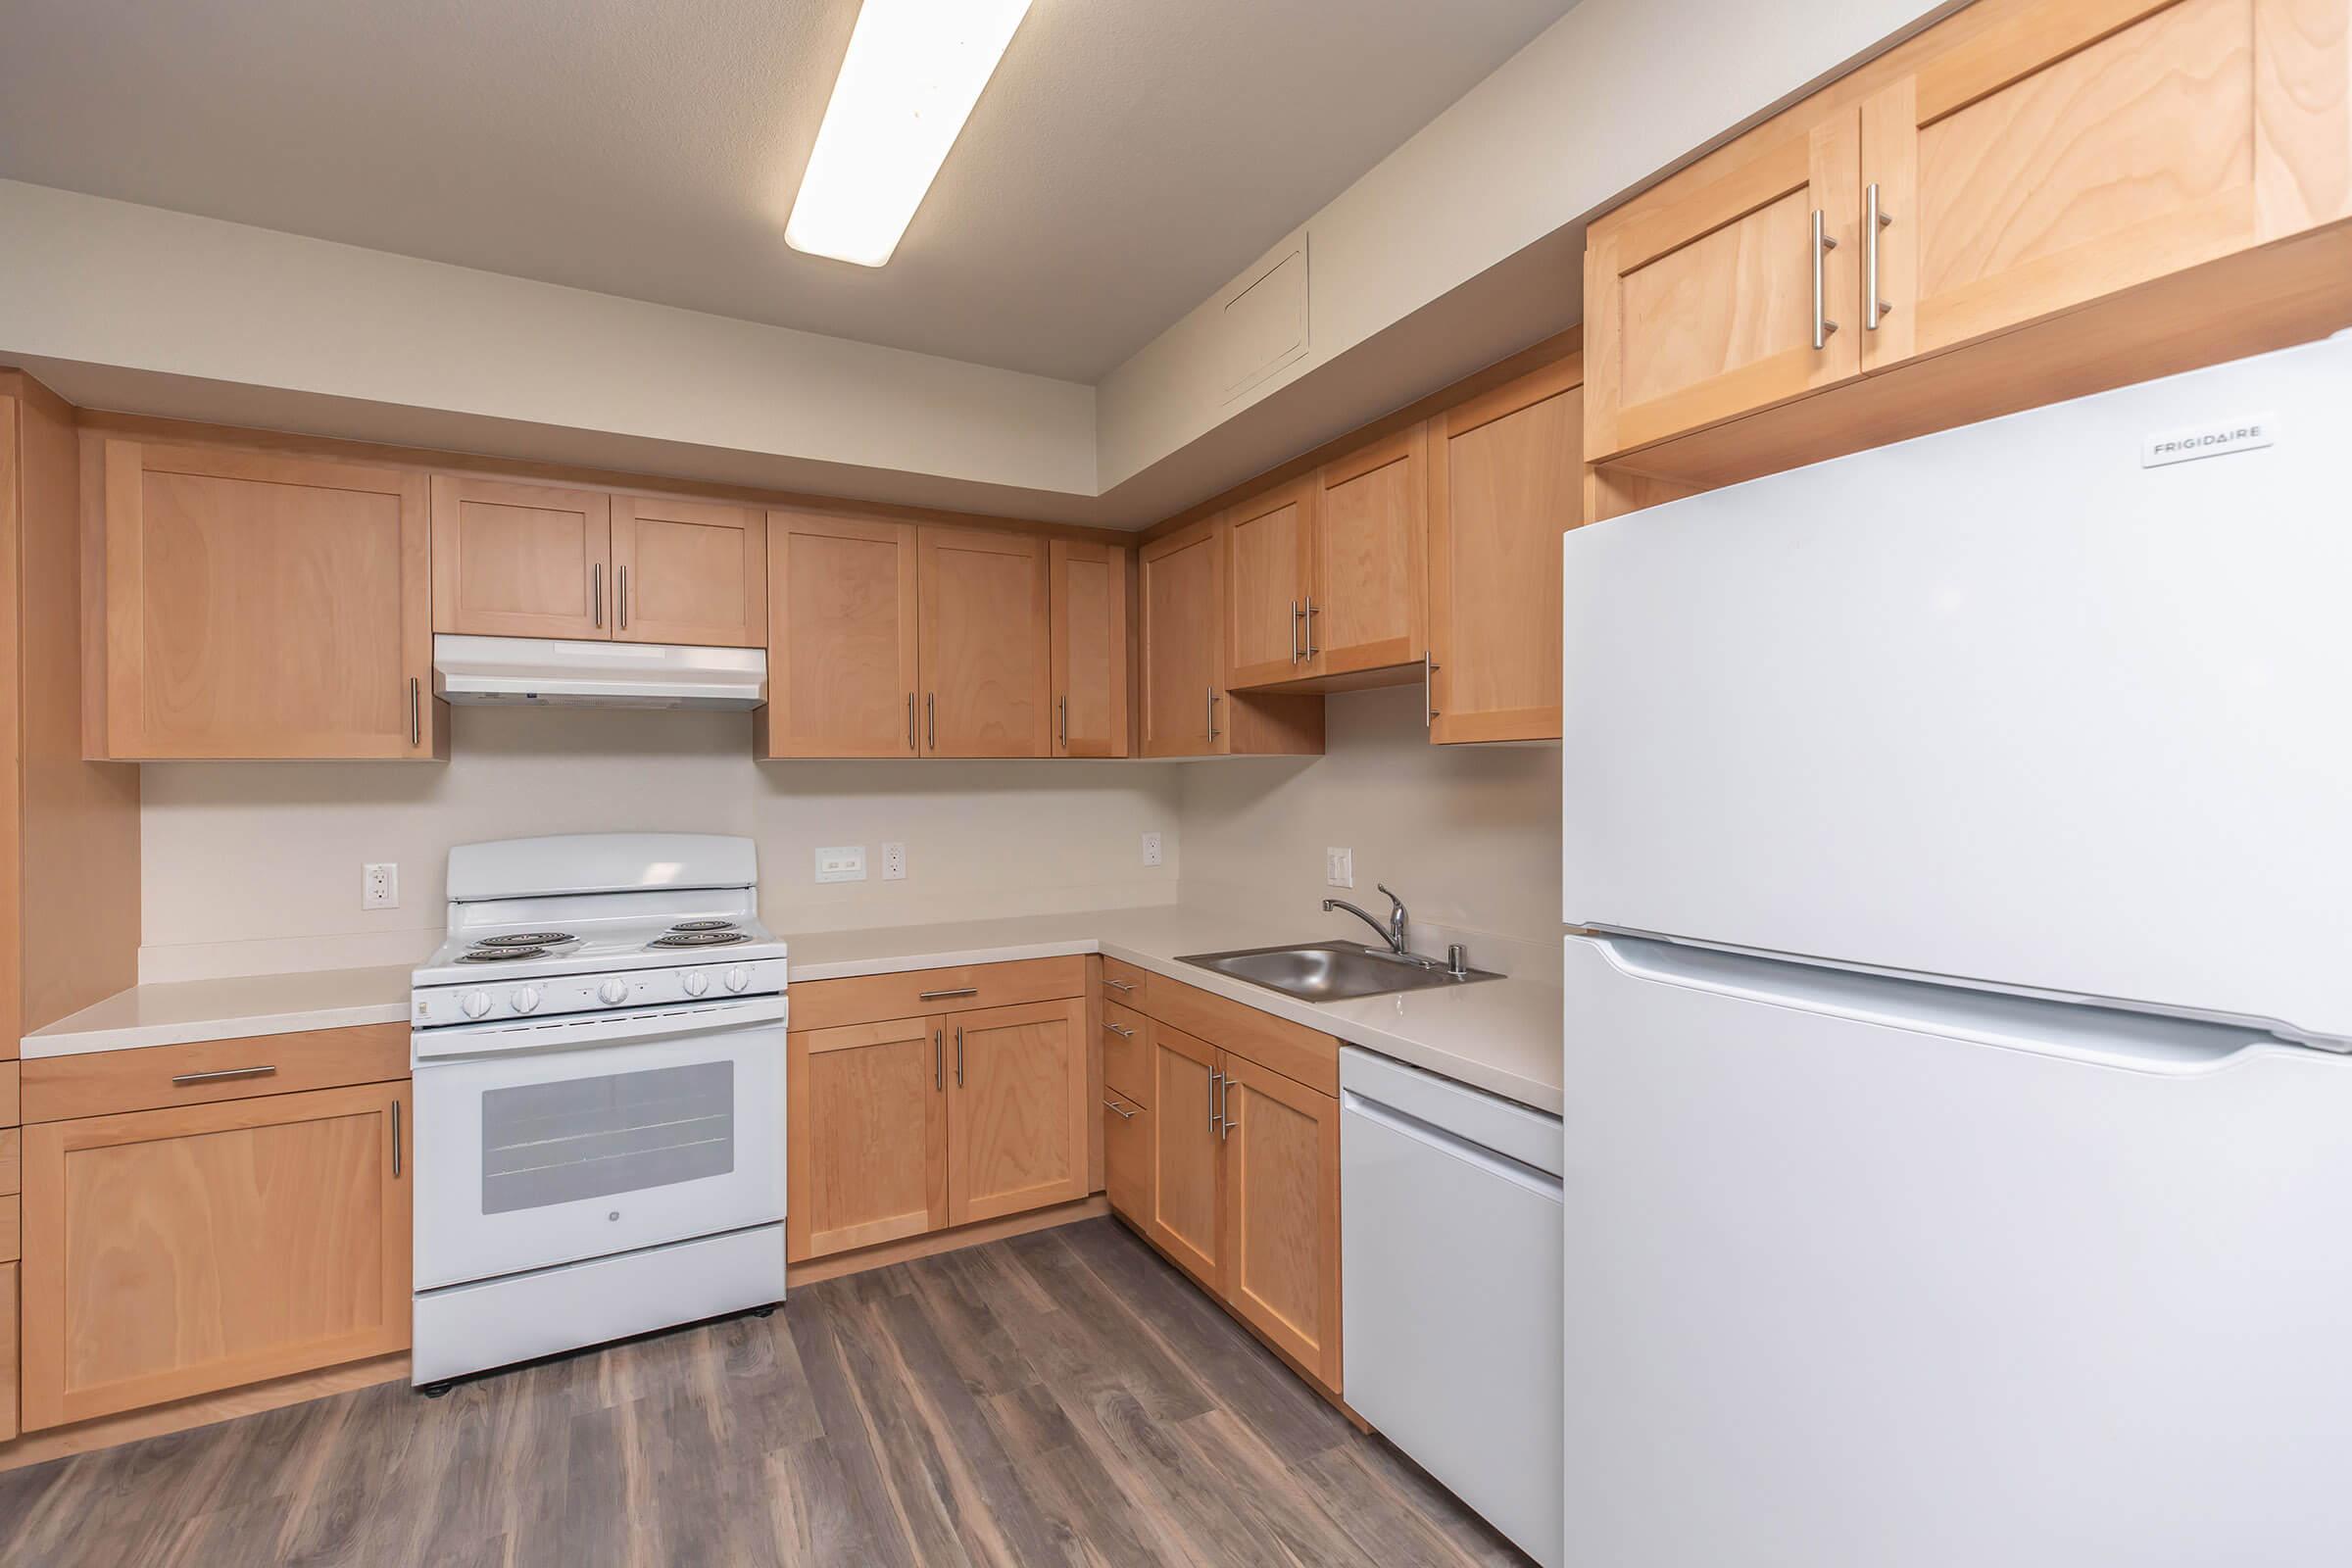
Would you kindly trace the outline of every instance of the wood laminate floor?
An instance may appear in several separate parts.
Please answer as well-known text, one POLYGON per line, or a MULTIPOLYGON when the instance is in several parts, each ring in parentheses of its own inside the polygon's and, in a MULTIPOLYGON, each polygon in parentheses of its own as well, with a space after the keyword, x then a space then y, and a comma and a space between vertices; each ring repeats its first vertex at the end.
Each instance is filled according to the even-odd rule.
POLYGON ((390 1384, 0 1475, 0 1560, 12 1565, 480 1564, 1108 1565, 1524 1564, 1523 1557, 1385 1444, 1361 1435, 1156 1255, 1113 1221, 1099 1219, 807 1287, 771 1317, 728 1320, 484 1378, 432 1401, 390 1384))

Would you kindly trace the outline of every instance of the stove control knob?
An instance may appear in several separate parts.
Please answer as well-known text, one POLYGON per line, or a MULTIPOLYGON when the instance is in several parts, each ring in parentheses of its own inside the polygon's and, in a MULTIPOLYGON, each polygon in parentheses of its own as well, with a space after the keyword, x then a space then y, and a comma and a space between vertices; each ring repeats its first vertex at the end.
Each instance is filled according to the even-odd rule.
POLYGON ((707 973, 697 970, 691 970, 682 975, 681 984, 686 994, 691 997, 701 997, 709 988, 709 977, 707 973))
POLYGON ((512 1010, 519 1014, 527 1014, 535 1010, 541 1000, 541 995, 535 987, 525 986, 514 991, 509 1000, 512 1010))
POLYGON ((466 992, 460 999, 460 1004, 464 1012, 470 1017, 478 1018, 486 1014, 492 1006, 492 998, 487 991, 476 989, 466 992))
POLYGON ((618 978, 612 978, 603 982, 598 991, 598 998, 607 1004, 618 1004, 624 1001, 628 994, 628 987, 625 981, 618 978))
POLYGON ((723 977, 726 988, 732 992, 740 992, 746 989, 751 979, 749 970, 740 964, 729 968, 723 977))

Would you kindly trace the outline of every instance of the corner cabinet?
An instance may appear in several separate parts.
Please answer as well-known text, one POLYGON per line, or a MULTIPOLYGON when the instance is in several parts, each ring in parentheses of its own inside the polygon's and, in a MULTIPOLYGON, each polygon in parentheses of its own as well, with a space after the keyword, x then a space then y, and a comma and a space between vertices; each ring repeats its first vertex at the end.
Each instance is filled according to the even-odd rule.
POLYGON ((447 756, 446 709, 432 695, 427 480, 423 473, 278 455, 170 445, 91 434, 102 486, 100 580, 90 599, 103 610, 104 633, 85 640, 86 677, 93 690, 84 738, 91 759, 254 758, 427 759, 447 756))
POLYGON ((1198 521, 1146 544, 1138 553, 1141 626, 1138 680, 1141 751, 1145 757, 1198 757, 1247 755, 1317 755, 1325 748, 1322 698, 1303 694, 1234 692, 1227 675, 1229 514, 1198 521))

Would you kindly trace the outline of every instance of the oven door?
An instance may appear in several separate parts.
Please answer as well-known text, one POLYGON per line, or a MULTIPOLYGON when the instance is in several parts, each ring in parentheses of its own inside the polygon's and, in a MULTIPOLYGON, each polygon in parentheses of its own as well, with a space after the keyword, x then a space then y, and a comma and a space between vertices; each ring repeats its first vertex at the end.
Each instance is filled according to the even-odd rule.
POLYGON ((416 1163, 415 1286, 420 1290, 501 1276, 781 1220, 785 1211, 784 999, 767 998, 641 1014, 608 1014, 570 1023, 423 1031, 415 1038, 416 1163))

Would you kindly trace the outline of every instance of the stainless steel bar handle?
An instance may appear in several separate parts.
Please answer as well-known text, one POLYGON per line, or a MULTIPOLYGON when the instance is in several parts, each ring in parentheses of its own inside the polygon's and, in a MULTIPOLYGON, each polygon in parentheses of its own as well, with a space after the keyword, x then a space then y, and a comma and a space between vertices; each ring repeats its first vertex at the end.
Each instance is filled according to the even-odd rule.
POLYGON ((414 749, 420 745, 420 686, 418 678, 412 676, 409 682, 410 690, 411 726, 411 744, 414 749))
POLYGON ((1059 744, 1066 750, 1068 742, 1067 708, 1067 697, 1064 695, 1056 698, 1057 715, 1057 728, 1059 744))
POLYGON ((1314 631, 1314 617, 1319 612, 1314 600, 1310 594, 1304 601, 1304 656, 1309 659, 1314 657, 1321 651, 1315 646, 1314 631))
POLYGON ((1123 1119, 1132 1120, 1136 1113, 1132 1110, 1126 1108, 1116 1102, 1105 1098, 1103 1102, 1105 1108, 1112 1110, 1119 1114, 1123 1119))
POLYGON ((929 750, 936 752, 937 747, 936 734, 936 698, 934 693, 925 695, 926 743, 929 750))
POLYGON ((1218 695, 1213 685, 1206 689, 1206 718, 1207 728, 1206 739, 1212 742, 1220 733, 1215 724, 1215 705, 1218 700, 1218 695))
POLYGON ((907 741, 910 752, 918 752, 916 721, 916 695, 911 691, 907 694, 906 705, 906 729, 907 741))
POLYGON ((944 1030, 934 1029, 935 1072, 935 1090, 944 1091, 945 1083, 944 1030))
POLYGON ((978 987, 947 989, 918 993, 918 1001, 931 1001, 978 995, 978 987))
POLYGON ((1220 1097, 1219 1115, 1219 1133, 1220 1141, 1226 1141, 1235 1122, 1230 1113, 1230 1093, 1235 1081, 1229 1076, 1225 1076, 1220 1097))
POLYGON ((396 1179, 402 1175, 403 1168, 402 1148, 402 1104, 398 1099, 393 1099, 390 1107, 391 1159, 391 1174, 396 1179))
POLYGON ((594 625, 600 628, 604 625, 602 590, 603 576, 603 566, 601 563, 592 564, 592 606, 594 625))
POLYGON ((1434 673, 1441 667, 1434 662, 1430 654, 1425 649, 1424 660, 1425 708, 1425 729, 1434 728, 1434 719, 1438 712, 1434 706, 1434 673))
POLYGON ((617 616, 619 629, 626 629, 628 622, 628 591, 629 571, 627 565, 622 565, 617 568, 617 616))
POLYGON ((1813 318, 1812 347, 1817 351, 1825 349, 1828 336, 1838 330, 1838 323, 1826 318, 1825 272, 1826 254, 1837 247, 1837 240, 1826 232, 1824 210, 1816 208, 1811 211, 1810 229, 1812 249, 1811 274, 1813 318))
POLYGON ((1107 1030, 1127 1039, 1134 1038, 1135 1031, 1131 1028, 1105 1020, 1103 1027, 1107 1030))
POLYGON ((273 1075, 277 1070, 275 1066, 266 1064, 252 1066, 186 1073, 172 1076, 171 1082, 176 1086, 253 1078, 273 1075))
POLYGON ((1224 1074, 1220 1071, 1212 1071, 1210 1078, 1210 1127, 1221 1134, 1222 1120, 1221 1087, 1224 1081, 1224 1074))
POLYGON ((1303 615, 1299 601, 1296 600, 1290 601, 1290 613, 1291 617, 1290 638, 1291 662, 1295 663, 1299 662, 1303 656, 1300 651, 1300 625, 1303 615))
POLYGON ((1113 988, 1125 993, 1131 993, 1135 988, 1133 983, 1112 979, 1106 976, 1102 983, 1107 987, 1113 988))
POLYGON ((1883 317, 1893 308, 1881 298, 1881 230, 1892 221, 1891 217, 1881 210, 1881 185, 1873 180, 1866 188, 1867 210, 1865 227, 1866 252, 1865 318, 1866 329, 1879 329, 1883 317))
POLYGON ((956 1056, 956 1079, 959 1088, 963 1086, 965 1081, 964 1064, 964 1032, 961 1024, 955 1027, 956 1056))

